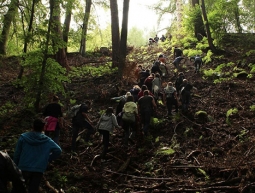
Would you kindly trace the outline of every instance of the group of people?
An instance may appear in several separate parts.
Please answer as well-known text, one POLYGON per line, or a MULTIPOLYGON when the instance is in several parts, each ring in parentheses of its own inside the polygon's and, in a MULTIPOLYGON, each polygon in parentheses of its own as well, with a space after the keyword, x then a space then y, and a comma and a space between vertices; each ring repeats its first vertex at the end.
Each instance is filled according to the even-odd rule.
MULTIPOLYGON (((166 58, 161 53, 150 69, 145 70, 141 64, 137 68, 137 75, 138 85, 134 86, 122 96, 112 98, 112 100, 119 100, 115 114, 113 107, 109 107, 103 112, 95 127, 90 117, 89 112, 92 105, 90 101, 86 101, 80 105, 76 114, 72 118, 72 132, 71 151, 76 153, 77 147, 78 135, 82 129, 86 128, 85 144, 91 145, 90 137, 97 131, 102 135, 102 139, 103 149, 101 155, 101 160, 105 160, 108 150, 110 135, 115 127, 123 130, 124 135, 123 140, 123 145, 127 148, 129 139, 136 136, 139 127, 146 137, 150 130, 150 122, 159 105, 158 101, 162 100, 167 109, 167 116, 170 117, 179 112, 180 105, 183 112, 187 112, 189 107, 191 95, 191 90, 196 88, 188 82, 183 72, 179 72, 174 82, 168 82, 168 78, 169 72, 166 66, 166 58)), ((0 189, 6 189, 6 181, 13 181, 13 192, 25 192, 34 193, 38 192, 40 183, 48 164, 60 156, 62 151, 59 145, 59 139, 60 131, 63 127, 63 113, 57 96, 53 96, 52 101, 44 109, 43 114, 43 118, 38 118, 34 120, 32 130, 21 135, 17 143, 14 155, 13 160, 4 152, 0 152, 0 189)), ((178 70, 178 58, 182 57, 182 51, 176 48, 174 54, 175 60, 173 62, 178 70)), ((196 56, 191 58, 198 67, 195 68, 197 72, 202 63, 199 56, 196 56)))
POLYGON ((156 34, 154 38, 150 37, 149 40, 149 46, 153 45, 154 44, 158 45, 159 39, 161 42, 165 42, 166 40, 166 39, 165 35, 161 34, 163 35, 159 38, 157 34, 156 34))

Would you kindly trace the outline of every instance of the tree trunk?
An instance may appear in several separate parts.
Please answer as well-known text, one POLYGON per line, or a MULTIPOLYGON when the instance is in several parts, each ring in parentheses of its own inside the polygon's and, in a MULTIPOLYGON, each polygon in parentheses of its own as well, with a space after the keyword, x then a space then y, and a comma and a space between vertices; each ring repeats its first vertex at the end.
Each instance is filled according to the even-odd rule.
POLYGON ((128 20, 129 4, 129 0, 124 0, 123 5, 123 14, 122 25, 121 34, 120 47, 120 51, 119 66, 118 75, 121 79, 123 73, 123 69, 125 65, 126 55, 127 46, 127 42, 128 24, 128 20))
MULTIPOLYGON (((27 53, 27 47, 30 40, 31 34, 33 23, 34 14, 35 10, 35 5, 38 1, 37 0, 33 0, 32 3, 30 18, 28 29, 27 34, 25 31, 25 36, 24 45, 23 52, 26 53, 27 53)), ((24 69, 23 65, 22 67, 21 65, 20 71, 18 77, 18 79, 21 79, 23 75, 24 69)), ((23 59, 24 61, 24 58, 23 59)))
POLYGON ((81 55, 83 55, 84 57, 86 50, 86 40, 88 25, 90 14, 92 2, 92 0, 86 0, 86 5, 84 17, 82 31, 81 42, 80 47, 80 51, 81 55))
POLYGON ((65 50, 66 54, 67 52, 68 37, 69 33, 71 20, 73 5, 73 1, 69 0, 67 3, 66 8, 66 14, 64 23, 63 34, 63 39, 66 45, 65 50))
POLYGON ((237 4, 234 11, 236 23, 237 28, 237 32, 239 33, 243 33, 241 32, 243 31, 240 23, 240 19, 239 8, 237 4))
MULTIPOLYGON (((194 34, 195 36, 199 41, 202 40, 203 37, 206 37, 206 33, 204 27, 203 21, 201 13, 199 14, 197 14, 195 19, 194 26, 194 34)), ((199 6, 199 0, 192 0, 192 7, 195 8, 198 4, 199 6)))
POLYGON ((201 0, 201 7, 204 20, 204 23, 207 35, 208 42, 209 46, 213 53, 216 53, 216 49, 213 43, 213 40, 212 39, 209 25, 206 12, 205 7, 205 5, 204 0, 201 0))
POLYGON ((50 6, 50 16, 48 25, 48 29, 46 37, 46 41, 45 45, 44 56, 42 63, 41 71, 38 84, 37 90, 35 90, 36 94, 36 98, 35 100, 34 107, 36 112, 39 112, 40 106, 41 96, 43 88, 44 79, 46 70, 46 66, 48 54, 49 45, 51 29, 52 25, 53 17, 53 6, 50 6))
POLYGON ((3 22, 3 26, 1 35, 0 40, 0 54, 5 55, 7 54, 6 49, 8 38, 10 30, 11 24, 15 17, 16 12, 17 14, 18 4, 19 0, 11 0, 11 1, 8 7, 8 12, 4 15, 3 22))
POLYGON ((117 0, 110 0, 111 18, 111 22, 112 42, 112 67, 118 67, 119 59, 119 53, 120 41, 119 26, 118 11, 118 7, 117 0))
POLYGON ((67 68, 65 69, 69 69, 69 67, 67 63, 67 59, 66 55, 65 48, 63 41, 63 37, 60 19, 60 1, 58 0, 50 0, 50 5, 52 8, 53 12, 51 24, 52 26, 52 33, 53 49, 56 53, 56 60, 61 66, 67 68))

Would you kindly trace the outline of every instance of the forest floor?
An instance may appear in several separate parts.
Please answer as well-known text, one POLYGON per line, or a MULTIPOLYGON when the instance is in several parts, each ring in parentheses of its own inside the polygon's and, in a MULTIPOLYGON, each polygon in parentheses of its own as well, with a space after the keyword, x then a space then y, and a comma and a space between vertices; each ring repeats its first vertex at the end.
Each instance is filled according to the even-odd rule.
MULTIPOLYGON (((101 163, 99 156, 102 150, 101 137, 97 135, 92 136, 93 146, 85 146, 81 141, 78 148, 78 155, 70 154, 71 136, 70 120, 66 120, 66 125, 61 134, 60 145, 63 151, 61 158, 51 163, 45 173, 40 192, 64 192, 68 193, 97 192, 134 192, 138 193, 175 192, 255 192, 255 177, 254 173, 255 163, 255 123, 255 112, 249 108, 254 104, 255 85, 254 78, 239 77, 216 84, 212 82, 215 78, 206 78, 201 74, 195 74, 193 66, 188 61, 181 67, 186 77, 197 89, 193 94, 189 112, 185 114, 178 113, 171 119, 165 117, 167 112, 165 106, 159 105, 150 132, 150 137, 143 137, 140 132, 131 140, 128 149, 122 146, 123 131, 117 128, 112 134, 110 147, 106 162, 101 163), (195 114, 200 111, 206 111, 207 117, 200 117, 195 114), (238 111, 231 111, 235 107, 238 111)), ((133 84, 127 81, 121 82, 113 75, 94 77, 89 75, 78 80, 77 79, 66 85, 68 91, 72 91, 77 101, 88 99, 93 100, 93 106, 90 117, 96 122, 100 116, 99 112, 110 106, 116 107, 117 103, 110 100, 111 97, 119 95, 121 90, 127 91, 131 89, 133 84)), ((29 122, 34 117, 24 110, 11 117, 6 117, 2 120, 0 128, 0 150, 6 149, 12 155, 18 136, 29 129, 29 122)), ((0 94, 1 104, 9 100, 19 103, 24 94, 21 90, 12 86, 11 81, 17 77, 19 70, 16 63, 10 59, 2 62, 0 77, 0 94)), ((175 81, 171 60, 172 56, 170 51, 164 51, 157 48, 148 51, 144 60, 139 55, 137 59, 139 64, 151 64, 153 60, 157 58, 159 52, 162 52, 168 56, 168 67, 171 73, 166 81, 175 81)), ((237 61, 244 59, 237 57, 242 54, 227 50, 224 58, 214 60, 201 68, 208 69, 223 63, 234 62, 238 68, 237 61)), ((79 66, 86 63, 87 59, 77 55, 69 54, 68 59, 70 66, 79 66)), ((241 67, 248 69, 248 61, 241 67)), ((250 57, 250 62, 254 63, 254 58, 250 57)), ((136 56, 136 49, 131 53, 136 56)), ((134 72, 135 67, 131 64, 134 72)))

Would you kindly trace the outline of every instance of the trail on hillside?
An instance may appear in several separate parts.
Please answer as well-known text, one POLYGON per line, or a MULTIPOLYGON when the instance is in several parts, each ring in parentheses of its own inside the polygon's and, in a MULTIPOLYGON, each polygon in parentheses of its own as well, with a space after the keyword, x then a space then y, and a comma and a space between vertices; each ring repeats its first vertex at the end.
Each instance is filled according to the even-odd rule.
MULTIPOLYGON (((66 120, 66 126, 61 133, 60 144, 63 150, 61 158, 50 164, 45 174, 45 180, 42 184, 42 192, 55 192, 44 182, 49 181, 53 187, 64 192, 202 192, 245 192, 254 190, 254 162, 255 158, 254 135, 254 112, 250 111, 250 106, 254 104, 254 80, 245 78, 238 78, 218 84, 213 83, 213 80, 203 78, 201 74, 195 74, 192 64, 188 61, 181 67, 186 77, 197 89, 193 94, 190 111, 186 114, 180 114, 172 119, 165 118, 166 108, 160 105, 155 116, 156 122, 151 129, 151 136, 146 138, 139 131, 136 138, 130 139, 128 148, 123 147, 123 130, 117 129, 112 133, 110 147, 106 162, 101 163, 99 156, 102 150, 101 136, 95 134, 92 139, 93 143, 91 147, 86 146, 80 141, 77 155, 70 154, 71 136, 71 125, 70 120, 66 120), (204 111, 209 115, 205 118, 195 116, 198 111, 204 111), (227 112, 235 107, 238 111, 227 116, 227 112)), ((119 95, 122 90, 127 91, 131 89, 133 84, 128 77, 120 83, 115 74, 98 77, 89 76, 74 80, 72 83, 66 85, 68 91, 75 93, 70 97, 82 102, 86 98, 93 100, 93 108, 90 117, 96 122, 99 118, 99 112, 110 106, 116 107, 117 103, 110 100, 111 97, 119 95)), ((1 147, 11 151, 10 144, 5 142, 11 139, 14 147, 16 138, 27 129, 28 124, 21 125, 22 120, 29 122, 30 118, 28 112, 24 111, 14 117, 4 120, 1 127, 1 147)), ((6 69, 6 77, 9 73, 9 78, 1 80, 1 102, 11 100, 17 101, 24 96, 23 92, 9 84, 9 80, 17 75, 17 70, 10 65, 6 69)), ((68 55, 69 66, 94 65, 84 58, 76 55, 68 55)), ((149 66, 157 56, 160 50, 152 51, 147 56, 137 55, 137 62, 149 66)), ((166 81, 175 81, 174 69, 171 63, 172 56, 170 51, 165 51, 168 58, 168 67, 171 73, 166 81)), ((216 60, 209 64, 201 67, 205 69, 224 62, 216 60)), ((227 58, 229 62, 237 58, 227 58)), ((135 64, 130 63, 132 70, 135 64)), ((69 99, 65 99, 67 104, 69 99)))

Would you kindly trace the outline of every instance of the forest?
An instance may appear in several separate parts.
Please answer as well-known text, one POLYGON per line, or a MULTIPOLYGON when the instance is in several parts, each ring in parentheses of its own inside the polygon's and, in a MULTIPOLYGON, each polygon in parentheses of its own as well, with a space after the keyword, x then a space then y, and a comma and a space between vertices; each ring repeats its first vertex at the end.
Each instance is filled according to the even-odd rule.
POLYGON ((149 45, 149 38, 161 33, 160 28, 149 31, 135 27, 129 29, 129 16, 132 12, 129 6, 132 0, 87 0, 83 1, 71 0, 50 0, 46 1, 30 0, 8 0, 0 2, 0 149, 6 152, 13 158, 16 145, 21 134, 31 130, 33 119, 42 116, 43 109, 51 100, 53 95, 58 95, 65 116, 70 108, 87 100, 92 101, 92 108, 89 115, 95 127, 103 112, 109 107, 117 108, 118 102, 111 100, 112 97, 121 96, 138 84, 135 74, 138 64, 149 70, 160 54, 164 54, 169 74, 161 85, 165 86, 168 82, 175 82, 178 71, 172 63, 174 59, 174 47, 182 48, 184 59, 179 66, 186 78, 197 90, 193 91, 189 111, 184 114, 181 110, 170 118, 166 116, 167 108, 163 103, 158 102, 151 123, 149 136, 144 136, 138 127, 137 137, 129 140, 128 148, 123 148, 123 130, 117 128, 111 133, 109 151, 105 162, 100 162, 100 154, 102 150, 102 137, 97 133, 91 137, 92 146, 88 146, 83 139, 87 131, 82 129, 79 134, 79 146, 76 154, 71 153, 72 125, 70 117, 64 117, 64 125, 61 129, 59 146, 63 149, 60 158, 48 164, 40 185, 40 193, 124 192, 141 193, 172 192, 233 192, 250 193, 255 192, 254 160, 255 156, 254 134, 255 124, 255 77, 255 1, 246 0, 159 0, 149 9, 157 14, 159 22, 166 15, 170 16, 169 25, 165 27, 165 41, 159 40, 158 44, 149 45), (99 25, 97 9, 105 10, 110 16, 109 25, 102 30, 99 25), (199 73, 195 73, 194 65, 190 57, 200 55, 204 61, 199 73))

